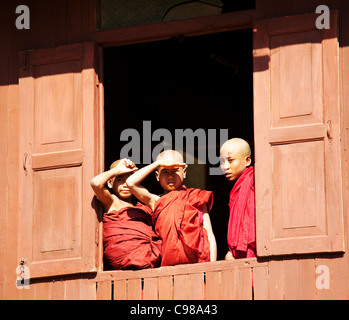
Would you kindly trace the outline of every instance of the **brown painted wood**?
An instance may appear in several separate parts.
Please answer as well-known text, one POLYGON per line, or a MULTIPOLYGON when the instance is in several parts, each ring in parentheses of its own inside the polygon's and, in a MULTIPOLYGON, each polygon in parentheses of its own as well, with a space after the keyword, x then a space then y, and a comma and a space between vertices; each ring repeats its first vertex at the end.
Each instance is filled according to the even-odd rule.
MULTIPOLYGON (((340 8, 340 48, 339 68, 341 144, 339 157, 342 161, 342 186, 344 209, 345 242, 348 247, 348 228, 349 192, 348 188, 349 156, 349 38, 349 1, 331 0, 300 0, 293 1, 257 0, 258 15, 245 12, 193 21, 178 21, 170 24, 164 29, 157 25, 128 28, 100 33, 95 31, 93 0, 86 4, 84 0, 64 1, 59 5, 52 0, 52 8, 43 0, 27 0, 31 13, 31 30, 17 31, 14 26, 15 7, 22 2, 15 0, 1 2, 0 19, 1 30, 8 30, 0 34, 0 63, 1 67, 0 80, 0 174, 0 225, 3 231, 0 236, 0 298, 13 299, 34 299, 38 297, 53 299, 96 299, 96 281, 108 277, 114 284, 114 297, 127 298, 127 279, 144 278, 145 289, 147 280, 158 276, 159 286, 159 298, 173 299, 173 275, 187 275, 191 278, 191 267, 196 275, 201 272, 220 272, 222 283, 227 284, 222 287, 222 298, 235 299, 245 295, 242 291, 240 268, 252 268, 255 287, 255 298, 262 298, 269 291, 267 298, 274 299, 283 299, 290 296, 302 299, 318 299, 325 298, 348 299, 348 255, 323 254, 319 257, 309 256, 297 256, 293 262, 286 256, 274 257, 246 266, 238 262, 224 264, 221 260, 216 264, 174 267, 167 270, 145 270, 131 276, 131 272, 99 273, 95 279, 62 279, 54 274, 50 281, 32 282, 29 290, 18 290, 13 280, 18 260, 18 222, 22 217, 19 201, 19 172, 23 166, 23 155, 19 153, 19 132, 23 133, 27 128, 20 126, 18 59, 18 52, 29 49, 44 48, 52 48, 62 45, 77 43, 91 39, 105 46, 156 40, 182 34, 191 35, 237 29, 251 26, 254 20, 304 13, 314 13, 317 5, 328 4, 331 10, 340 8), (331 271, 331 288, 329 292, 314 290, 316 276, 312 270, 320 265, 328 265, 331 271), (292 266, 297 269, 297 273, 291 272, 293 279, 285 274, 292 266), (296 288, 289 282, 298 281, 296 288), (264 286, 266 275, 268 280, 267 287, 264 286), (115 290, 119 285, 123 290, 115 290), (267 275, 264 268, 268 268, 267 275)), ((297 130, 293 130, 292 137, 279 131, 269 132, 271 141, 275 145, 288 139, 301 141, 302 137, 297 136, 297 130)), ((318 125, 319 132, 312 136, 313 129, 309 129, 308 139, 321 137, 325 123, 318 125)), ((268 60, 262 56, 257 65, 262 70, 268 60)), ((103 156, 99 156, 99 167, 94 173, 100 172, 103 165, 103 156)), ((29 169, 36 162, 35 158, 27 157, 29 169)), ((99 117, 99 131, 103 132, 103 123, 99 117)), ((256 127, 255 134, 257 138, 262 132, 256 127)), ((90 196, 86 194, 85 203, 90 203, 90 196)), ((255 111, 260 117, 267 120, 262 113, 255 111)), ((260 231, 269 230, 267 226, 263 226, 260 231)), ((102 141, 102 133, 97 140, 102 141)), ((194 283, 189 281, 189 289, 194 283)), ((102 147, 98 154, 103 155, 102 147)), ((245 285, 247 292, 252 291, 245 285)), ((257 161, 264 159, 257 156, 257 161)), ((258 238, 263 241, 263 235, 258 238)))
POLYGON ((142 298, 142 279, 138 278, 139 279, 132 279, 128 280, 127 285, 127 299, 130 300, 141 300, 142 298))
POLYGON ((158 300, 158 278, 145 278, 144 281, 144 286, 143 299, 146 300, 158 300))
POLYGON ((188 299, 187 279, 188 275, 187 274, 183 274, 181 275, 175 275, 174 277, 173 288, 173 296, 174 300, 183 300, 188 299))
POLYGON ((158 281, 158 286, 159 284, 158 290, 159 288, 158 296, 160 300, 172 300, 173 298, 173 277, 171 276, 159 276, 158 281))
POLYGON ((20 122, 23 129, 20 139, 20 155, 22 166, 20 170, 21 187, 20 192, 20 210, 24 213, 19 222, 19 260, 23 257, 31 271, 31 277, 55 275, 97 270, 95 259, 95 213, 89 204, 93 196, 89 183, 89 177, 94 175, 96 163, 93 157, 95 149, 94 131, 96 119, 98 101, 96 95, 95 48, 93 44, 79 44, 47 49, 35 50, 23 53, 26 63, 20 71, 20 101, 21 115, 20 122), (32 186, 29 190, 26 186, 32 186))
POLYGON ((197 273, 189 274, 188 277, 188 299, 191 300, 203 300, 205 296, 205 289, 204 274, 203 272, 201 273, 197 273))
POLYGON ((114 300, 126 300, 127 298, 127 280, 115 280, 114 283, 114 300))
POLYGON ((98 282, 97 285, 96 296, 97 300, 111 300, 112 286, 112 285, 111 281, 105 281, 103 282, 98 282))
POLYGON ((339 169, 341 165, 340 152, 338 62, 337 13, 333 11, 331 17, 331 31, 319 31, 315 26, 316 15, 311 14, 264 20, 255 23, 254 46, 254 78, 256 161, 256 199, 257 251, 259 256, 281 255, 285 254, 342 251, 344 246, 342 195, 340 184, 341 174, 339 169))

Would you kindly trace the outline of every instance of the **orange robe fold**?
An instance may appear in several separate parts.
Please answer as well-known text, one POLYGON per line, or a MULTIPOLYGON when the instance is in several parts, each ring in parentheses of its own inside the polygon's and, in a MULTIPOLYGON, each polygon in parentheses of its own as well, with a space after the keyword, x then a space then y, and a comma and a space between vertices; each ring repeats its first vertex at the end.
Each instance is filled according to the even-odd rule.
POLYGON ((229 203, 230 213, 227 238, 229 250, 231 251, 235 259, 242 258, 250 258, 256 256, 256 247, 255 243, 256 239, 255 228, 255 202, 254 179, 254 168, 251 166, 246 168, 236 182, 230 193, 230 199, 229 203))
POLYGON ((210 261, 210 248, 207 233, 203 226, 203 219, 202 206, 206 204, 209 212, 213 203, 213 193, 208 191, 181 186, 181 187, 162 196, 155 204, 152 220, 155 227, 155 231, 159 236, 163 242, 162 249, 162 259, 161 266, 168 266, 182 264, 210 261))
POLYGON ((134 207, 127 207, 117 211, 115 210, 104 214, 103 219, 103 236, 104 252, 105 256, 114 269, 139 269, 159 267, 161 258, 161 241, 152 229, 151 218, 151 212, 149 208, 139 203, 134 207))

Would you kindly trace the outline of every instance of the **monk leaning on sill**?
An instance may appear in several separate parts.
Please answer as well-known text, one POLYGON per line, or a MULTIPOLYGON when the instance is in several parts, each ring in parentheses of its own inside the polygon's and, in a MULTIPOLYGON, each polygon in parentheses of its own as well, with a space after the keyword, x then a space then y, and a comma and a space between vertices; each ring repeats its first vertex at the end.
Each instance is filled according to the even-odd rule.
POLYGON ((234 138, 225 142, 222 146, 220 151, 221 167, 227 180, 235 183, 230 193, 229 205, 230 213, 227 238, 229 250, 225 258, 227 260, 243 258, 250 258, 256 256, 255 213, 254 169, 251 165, 251 150, 249 145, 245 140, 238 138, 234 138))
POLYGON ((114 162, 109 170, 98 175, 91 180, 91 185, 97 197, 103 204, 105 211, 103 218, 103 235, 104 255, 114 269, 139 269, 159 267, 161 258, 161 240, 157 237, 152 228, 151 217, 151 213, 149 208, 139 203, 135 205, 132 202, 132 194, 125 182, 128 177, 134 173, 137 169, 133 162, 127 159, 122 159, 114 162))
POLYGON ((209 214, 213 201, 213 193, 209 191, 201 190, 193 188, 187 188, 182 184, 186 174, 187 165, 183 161, 183 157, 179 152, 172 150, 166 150, 157 157, 155 162, 141 169, 127 179, 126 182, 132 192, 140 201, 148 206, 153 212, 152 218, 155 230, 163 242, 162 251, 162 266, 167 266, 181 264, 212 261, 216 261, 216 243, 211 224, 209 214), (147 189, 140 185, 141 182, 155 169, 156 177, 164 190, 164 194, 160 196, 150 193, 147 189))

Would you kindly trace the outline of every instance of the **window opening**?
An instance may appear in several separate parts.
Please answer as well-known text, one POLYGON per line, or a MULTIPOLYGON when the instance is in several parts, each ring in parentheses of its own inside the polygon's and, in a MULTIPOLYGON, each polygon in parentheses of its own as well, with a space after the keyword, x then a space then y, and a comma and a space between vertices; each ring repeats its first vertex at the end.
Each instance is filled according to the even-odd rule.
MULTIPOLYGON (((253 115, 252 40, 252 29, 241 30, 191 37, 175 37, 167 40, 109 48, 104 49, 105 125, 105 168, 109 168, 111 163, 120 158, 120 151, 129 142, 120 140, 122 132, 127 129, 135 129, 140 135, 139 153, 140 161, 137 165, 140 169, 144 164, 144 154, 150 150, 144 150, 142 140, 145 121, 151 125, 151 133, 160 128, 166 128, 171 134, 174 147, 175 129, 203 129, 207 134, 209 129, 215 129, 217 133, 215 149, 218 158, 220 149, 219 129, 228 129, 228 138, 240 137, 248 141, 253 153, 254 145, 253 115)), ((214 204, 210 216, 217 243, 217 259, 222 261, 227 251, 227 227, 229 215, 228 201, 232 184, 228 183, 223 175, 209 175, 210 164, 200 164, 196 162, 188 167, 187 179, 183 182, 187 186, 214 191, 214 204)), ((162 190, 154 175, 149 175, 143 184, 153 192, 160 194, 162 190)), ((198 157, 198 140, 194 139, 195 144, 194 157, 198 157)), ((158 145, 160 141, 152 141, 152 149, 158 145)), ((107 263, 103 269, 108 269, 107 263)))

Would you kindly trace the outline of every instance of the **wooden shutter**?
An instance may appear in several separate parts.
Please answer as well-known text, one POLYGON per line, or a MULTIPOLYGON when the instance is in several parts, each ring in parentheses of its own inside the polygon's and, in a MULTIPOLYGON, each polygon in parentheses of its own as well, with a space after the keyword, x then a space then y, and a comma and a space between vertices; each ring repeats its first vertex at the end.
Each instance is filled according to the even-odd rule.
POLYGON ((26 51, 20 54, 20 76, 19 80, 20 94, 20 163, 24 164, 20 166, 19 213, 19 259, 24 259, 30 271, 31 277, 36 277, 96 271, 96 214, 91 205, 93 193, 89 183, 96 171, 97 161, 96 153, 98 137, 97 126, 98 104, 97 77, 95 65, 96 57, 96 49, 93 43, 80 43, 55 48, 26 51))
POLYGON ((259 256, 340 251, 344 250, 343 235, 340 138, 339 85, 337 22, 337 12, 333 11, 331 15, 331 28, 320 30, 316 28, 315 22, 318 15, 310 14, 265 20, 256 22, 254 26, 254 110, 255 114, 256 198, 257 252, 259 256))

